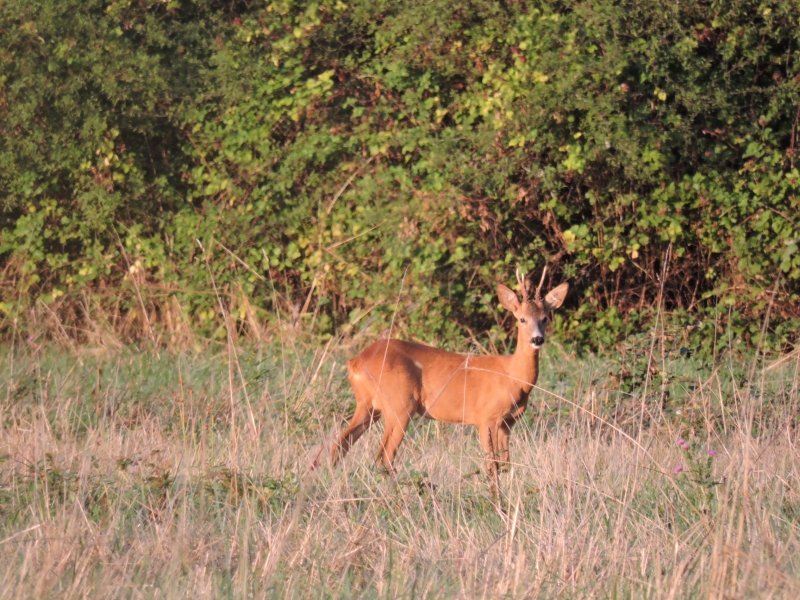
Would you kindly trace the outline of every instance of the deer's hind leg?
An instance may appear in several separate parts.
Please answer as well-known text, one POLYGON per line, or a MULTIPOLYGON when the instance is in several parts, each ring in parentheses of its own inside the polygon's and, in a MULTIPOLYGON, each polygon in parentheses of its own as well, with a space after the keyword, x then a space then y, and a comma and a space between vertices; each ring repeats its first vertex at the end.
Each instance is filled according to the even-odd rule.
POLYGON ((375 421, 378 415, 372 408, 364 404, 359 403, 354 414, 345 430, 338 441, 333 448, 331 458, 334 466, 347 454, 351 447, 375 421))
POLYGON ((376 462, 379 466, 381 462, 390 473, 394 473, 393 462, 398 449, 404 437, 406 429, 410 421, 411 416, 407 410, 396 411, 388 410, 383 412, 383 416, 385 427, 385 431, 376 456, 376 462))
POLYGON ((356 410, 347 427, 333 448, 331 458, 334 465, 345 456, 351 447, 355 443, 380 415, 374 404, 375 396, 375 388, 364 371, 363 361, 358 357, 347 362, 348 377, 356 399, 356 410))

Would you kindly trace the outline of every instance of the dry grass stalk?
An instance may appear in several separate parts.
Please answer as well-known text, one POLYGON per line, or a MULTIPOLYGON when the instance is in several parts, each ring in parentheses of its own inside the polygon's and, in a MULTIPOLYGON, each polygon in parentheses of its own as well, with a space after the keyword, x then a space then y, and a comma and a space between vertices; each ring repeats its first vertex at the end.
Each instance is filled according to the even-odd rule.
MULTIPOLYGON (((490 505, 485 479, 474 474, 484 458, 472 434, 458 427, 413 421, 393 479, 367 465, 380 430, 372 431, 338 471, 324 467, 309 475, 307 466, 350 407, 351 395, 343 384, 342 351, 335 345, 312 352, 296 339, 286 348, 284 365, 277 345, 249 351, 232 345, 218 357, 182 353, 132 354, 105 341, 104 352, 18 349, 11 379, 0 392, 5 401, 0 441, 0 595, 19 598, 111 598, 155 594, 167 598, 308 596, 325 588, 332 596, 533 597, 606 597, 615 594, 658 598, 795 597, 800 593, 800 474, 796 422, 797 365, 789 361, 768 371, 761 396, 786 401, 761 420, 748 417, 756 405, 750 387, 734 387, 715 372, 687 397, 691 451, 676 446, 674 424, 649 425, 646 450, 636 461, 640 399, 623 400, 633 407, 627 429, 613 423, 612 391, 593 387, 586 372, 600 367, 563 359, 564 373, 573 374, 557 397, 540 393, 529 408, 537 419, 523 422, 513 443, 514 468, 502 476, 504 513, 490 505), (709 480, 688 468, 687 456, 715 449, 709 480), (762 425, 755 438, 747 424, 762 425)), ((555 376, 541 385, 556 387, 555 376)))

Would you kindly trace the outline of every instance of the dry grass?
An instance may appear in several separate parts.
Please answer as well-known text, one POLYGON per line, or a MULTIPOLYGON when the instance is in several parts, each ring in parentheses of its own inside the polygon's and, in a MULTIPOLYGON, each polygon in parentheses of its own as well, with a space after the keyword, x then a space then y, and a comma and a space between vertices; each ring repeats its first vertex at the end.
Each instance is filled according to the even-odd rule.
POLYGON ((321 447, 326 449, 353 404, 342 366, 353 348, 335 347, 313 350, 287 338, 285 343, 194 354, 106 349, 4 348, 2 356, 0 463, 0 598, 430 597, 435 598, 626 597, 681 598, 800 597, 800 467, 797 429, 797 357, 768 370, 758 367, 746 382, 725 360, 705 371, 678 359, 664 366, 676 373, 669 388, 654 385, 642 404, 640 382, 629 395, 618 392, 603 360, 577 360, 550 345, 543 361, 543 390, 533 393, 529 414, 512 435, 513 468, 501 477, 502 507, 491 505, 485 476, 476 473, 484 461, 472 429, 415 420, 400 451, 397 476, 392 479, 371 465, 381 427, 372 428, 338 469, 306 470, 321 447), (689 451, 675 445, 679 435, 691 442, 689 451))

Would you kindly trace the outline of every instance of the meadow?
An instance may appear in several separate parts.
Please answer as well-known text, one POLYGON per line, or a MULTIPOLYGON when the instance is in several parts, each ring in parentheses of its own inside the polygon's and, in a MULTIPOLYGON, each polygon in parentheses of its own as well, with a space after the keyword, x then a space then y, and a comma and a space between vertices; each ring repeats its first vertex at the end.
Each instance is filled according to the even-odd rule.
POLYGON ((336 470, 326 460, 331 442, 355 405, 343 364, 367 342, 362 337, 318 343, 284 326, 259 342, 204 343, 184 350, 101 342, 78 347, 30 338, 7 343, 2 350, 0 461, 0 598, 776 598, 800 596, 800 466, 797 427, 800 356, 766 357, 719 348, 714 360, 700 360, 666 337, 643 339, 606 357, 582 356, 553 342, 544 347, 541 378, 511 442, 511 468, 500 476, 501 500, 493 505, 475 430, 415 419, 401 448, 395 478, 373 465, 382 426, 372 427, 336 470), (308 467, 321 451, 321 467, 311 472, 308 467))
POLYGON ((800 3, 783 1, 547 0, 524 2, 473 0, 207 2, 202 0, 0 0, 0 541, 0 599, 155 598, 800 598, 798 415, 800 380, 800 3), (493 502, 475 430, 418 419, 410 425, 392 476, 373 465, 383 426, 373 427, 336 469, 328 461, 331 444, 356 406, 343 365, 382 332, 475 354, 511 352, 513 318, 498 307, 496 289, 519 268, 534 280, 547 268, 549 289, 569 280, 570 294, 554 317, 537 387, 511 437, 511 467, 499 476, 500 500, 493 502))

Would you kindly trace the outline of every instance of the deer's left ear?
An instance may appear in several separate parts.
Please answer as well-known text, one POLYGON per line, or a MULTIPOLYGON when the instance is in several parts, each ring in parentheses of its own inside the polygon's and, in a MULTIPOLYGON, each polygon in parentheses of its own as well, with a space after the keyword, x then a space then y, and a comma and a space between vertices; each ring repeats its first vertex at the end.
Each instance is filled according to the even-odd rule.
POLYGON ((545 309, 549 312, 551 312, 561 306, 568 292, 569 284, 565 282, 555 288, 548 293, 543 301, 545 309))

